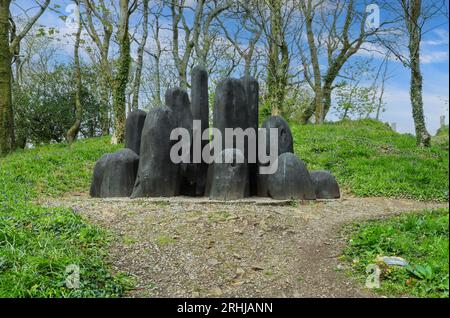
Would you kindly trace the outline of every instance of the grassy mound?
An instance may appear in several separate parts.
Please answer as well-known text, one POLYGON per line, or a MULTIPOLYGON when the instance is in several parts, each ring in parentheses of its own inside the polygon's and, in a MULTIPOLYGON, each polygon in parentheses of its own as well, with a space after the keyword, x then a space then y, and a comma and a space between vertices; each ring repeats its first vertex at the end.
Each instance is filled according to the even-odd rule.
POLYGON ((295 142, 295 152, 307 165, 309 169, 323 169, 330 170, 336 177, 341 186, 357 196, 378 196, 411 198, 421 200, 431 200, 444 201, 448 200, 448 152, 435 144, 430 148, 416 148, 414 136, 406 134, 400 134, 395 132, 385 124, 372 120, 359 120, 325 124, 321 126, 291 124, 295 142))
POLYGON ((94 162, 104 153, 115 150, 118 146, 111 146, 108 138, 98 138, 78 142, 71 147, 63 144, 48 145, 31 150, 20 151, 0 160, 0 297, 110 297, 121 296, 127 285, 127 279, 121 275, 112 276, 104 259, 108 235, 94 226, 88 224, 71 210, 62 208, 45 208, 32 203, 34 199, 44 195, 59 195, 70 191, 86 190, 86 186, 89 182, 94 162), (79 269, 79 288, 67 288, 65 279, 72 277, 66 270, 75 264, 79 269))
POLYGON ((447 124, 446 126, 439 128, 435 136, 432 137, 432 144, 433 144, 447 151, 449 150, 449 127, 447 124))
POLYGON ((380 283, 380 289, 374 289, 379 293, 392 296, 409 295, 420 297, 449 297, 449 214, 448 210, 425 211, 425 213, 406 215, 379 221, 374 221, 356 225, 349 229, 351 233, 349 243, 344 252, 344 258, 351 266, 351 274, 363 283, 368 277, 366 270, 370 264, 376 264, 376 256, 401 256, 409 262, 409 266, 403 267, 386 267, 379 264, 381 270, 380 283))

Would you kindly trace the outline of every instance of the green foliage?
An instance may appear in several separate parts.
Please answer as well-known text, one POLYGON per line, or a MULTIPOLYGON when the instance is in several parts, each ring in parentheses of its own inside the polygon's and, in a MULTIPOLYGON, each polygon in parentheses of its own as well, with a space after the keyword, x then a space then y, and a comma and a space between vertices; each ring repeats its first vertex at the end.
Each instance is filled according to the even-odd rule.
POLYGON ((47 208, 35 204, 31 201, 41 196, 58 195, 73 191, 87 191, 94 163, 103 153, 114 151, 120 146, 111 146, 108 138, 95 138, 77 142, 71 147, 64 144, 57 144, 40 147, 35 149, 18 151, 7 157, 0 159, 0 297, 112 297, 121 296, 129 283, 123 275, 112 276, 104 260, 106 247, 109 239, 108 234, 87 223, 70 209, 62 208, 47 208), (65 284, 67 266, 73 264, 80 267, 80 289, 68 289, 65 284))
MULTIPOLYGON (((302 115, 306 108, 308 108, 313 101, 314 98, 313 93, 308 87, 302 86, 296 87, 292 86, 287 90, 284 98, 283 107, 281 110, 281 114, 286 120, 295 122, 299 121, 302 115)), ((272 112, 271 102, 267 94, 261 94, 259 104, 259 122, 262 123, 269 117, 271 116, 272 112)))
POLYGON ((271 116, 271 107, 269 103, 261 99, 260 98, 259 109, 259 123, 262 124, 265 120, 271 116))
POLYGON ((344 260, 351 264, 351 274, 363 283, 366 278, 366 267, 370 264, 374 264, 377 256, 398 256, 407 260, 410 264, 405 267, 382 267, 381 287, 377 292, 387 295, 396 296, 407 294, 420 297, 449 297, 449 218, 448 209, 443 209, 395 217, 386 220, 366 222, 362 224, 354 225, 346 230, 351 232, 350 239, 343 256, 344 260))
POLYGON ((33 199, 39 196, 56 196, 71 192, 87 191, 91 180, 94 163, 104 154, 118 150, 123 145, 111 145, 109 137, 95 137, 97 138, 83 139, 70 146, 64 143, 47 145, 25 150, 19 150, 0 160, 0 200, 3 200, 2 194, 7 193, 11 196, 21 198, 33 199))
MULTIPOLYGON (((52 71, 30 72, 24 79, 20 86, 14 86, 14 103, 16 132, 20 147, 24 147, 27 142, 36 145, 53 142, 61 142, 65 137, 67 131, 75 121, 75 94, 74 89, 75 85, 72 67, 63 65, 55 67, 52 71)), ((81 128, 81 134, 87 137, 96 136, 99 130, 99 105, 97 93, 96 77, 94 72, 88 68, 83 68, 83 85, 81 97, 83 108, 83 120, 81 128)))
POLYGON ((354 86, 345 82, 344 84, 336 89, 336 105, 335 110, 338 115, 340 119, 357 118, 363 118, 369 115, 373 110, 373 96, 375 88, 373 87, 354 86))
POLYGON ((384 110, 384 104, 378 105, 377 106, 378 98, 377 76, 374 68, 364 60, 349 64, 342 70, 342 75, 346 80, 337 83, 334 93, 336 101, 336 105, 334 107, 334 111, 340 119, 357 119, 368 118, 371 113, 376 112, 376 109, 379 105, 381 113, 384 110), (363 85, 362 82, 372 82, 372 85, 363 85))
POLYGON ((431 143, 447 151, 449 150, 449 129, 448 125, 438 129, 435 136, 432 137, 432 139, 431 143))
POLYGON ((283 114, 287 120, 296 122, 300 121, 301 117, 304 112, 314 101, 314 95, 312 91, 307 87, 292 87, 287 91, 284 103, 283 114))
POLYGON ((444 126, 439 128, 436 133, 436 136, 447 136, 448 138, 449 132, 449 126, 447 125, 444 126))
POLYGON ((352 121, 346 120, 336 123, 330 123, 322 125, 298 125, 291 122, 291 127, 295 142, 294 148, 295 152, 306 164, 309 169, 321 169, 330 170, 343 188, 358 196, 377 196, 411 198, 421 200, 433 200, 444 201, 448 200, 448 153, 437 146, 426 148, 417 147, 413 136, 394 132, 388 125, 374 120, 366 120, 352 121))

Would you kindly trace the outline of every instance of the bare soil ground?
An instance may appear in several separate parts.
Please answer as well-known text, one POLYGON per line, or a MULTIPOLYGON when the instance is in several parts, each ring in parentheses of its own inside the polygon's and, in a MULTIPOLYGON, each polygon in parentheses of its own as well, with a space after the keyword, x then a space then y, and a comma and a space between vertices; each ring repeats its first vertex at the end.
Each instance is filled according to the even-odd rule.
POLYGON ((45 199, 41 204, 69 207, 90 221, 112 231, 116 237, 110 247, 109 259, 114 269, 127 273, 135 277, 137 287, 126 296, 133 297, 335 297, 374 297, 372 293, 349 279, 344 273, 338 258, 346 241, 339 232, 344 224, 430 208, 443 207, 448 205, 429 202, 419 202, 410 200, 379 198, 357 198, 346 196, 340 200, 308 202, 294 202, 253 199, 229 203, 213 202, 206 199, 175 198, 170 200, 158 199, 92 199, 84 195, 68 197, 58 201, 45 199))

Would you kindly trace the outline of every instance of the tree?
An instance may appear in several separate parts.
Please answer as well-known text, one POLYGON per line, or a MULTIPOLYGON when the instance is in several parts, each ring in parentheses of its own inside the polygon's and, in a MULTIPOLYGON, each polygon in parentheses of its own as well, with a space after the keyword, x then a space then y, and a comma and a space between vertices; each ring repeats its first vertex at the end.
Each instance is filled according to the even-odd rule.
MULTIPOLYGON (((46 54, 47 47, 43 51, 37 52, 34 61, 29 64, 24 75, 20 89, 14 88, 15 129, 17 137, 17 146, 23 148, 28 144, 37 145, 52 142, 60 142, 67 138, 67 132, 76 120, 74 88, 76 84, 75 68, 73 64, 63 65, 43 65, 38 59, 40 54, 46 54)), ((80 98, 83 110, 80 128, 80 135, 84 137, 92 137, 101 135, 101 129, 99 117, 100 99, 100 93, 98 85, 99 75, 90 65, 81 66, 81 71, 83 82, 80 98)))
POLYGON ((116 37, 119 48, 119 55, 113 83, 113 101, 114 123, 114 134, 113 143, 120 143, 124 142, 126 113, 126 90, 129 79, 129 73, 131 60, 130 49, 129 20, 130 16, 137 6, 137 0, 131 1, 133 2, 129 8, 129 0, 120 0, 120 6, 119 23, 116 37))
POLYGON ((344 65, 354 55, 362 48, 363 44, 375 39, 375 35, 382 32, 385 26, 392 22, 385 21, 377 26, 366 28, 367 11, 359 13, 354 0, 332 1, 299 0, 298 4, 304 17, 303 22, 299 24, 298 38, 297 45, 304 71, 304 77, 315 93, 314 102, 305 111, 301 119, 301 123, 306 123, 314 113, 317 124, 323 123, 328 112, 331 107, 331 94, 335 87, 334 83, 344 65), (320 59, 323 47, 327 63, 325 67, 321 66, 320 59), (307 40, 303 42, 303 33, 306 33, 307 40))
POLYGON ((271 106, 272 111, 272 115, 283 115, 283 107, 289 76, 288 74, 290 61, 289 50, 286 40, 286 29, 289 22, 290 10, 286 13, 287 17, 283 16, 283 12, 284 3, 280 0, 268 0, 270 26, 268 32, 266 29, 266 34, 268 45, 267 69, 268 69, 267 77, 268 101, 271 106))
POLYGON ((386 80, 387 64, 387 59, 385 58, 375 71, 376 68, 372 66, 371 60, 364 59, 356 60, 352 63, 348 63, 342 70, 340 76, 343 80, 338 82, 335 86, 334 92, 335 108, 335 112, 341 119, 356 118, 360 119, 364 118, 368 118, 375 112, 378 117, 383 105, 384 84, 386 80), (384 68, 383 75, 381 73, 384 68))
POLYGON ((423 110, 422 84, 423 80, 420 67, 420 45, 422 33, 421 19, 422 4, 422 0, 412 0, 410 1, 402 0, 402 7, 404 14, 405 21, 409 36, 408 46, 409 50, 409 67, 411 71, 411 75, 410 94, 417 144, 421 146, 430 146, 431 137, 426 128, 423 110))
POLYGON ((370 111, 372 107, 372 97, 374 93, 374 86, 360 86, 356 83, 349 82, 339 86, 336 90, 336 111, 340 119, 348 119, 354 116, 358 119, 364 118, 370 111))
POLYGON ((412 109, 412 116, 414 121, 417 146, 430 146, 431 137, 426 128, 423 109, 423 104, 422 87, 423 79, 421 69, 420 54, 421 42, 423 34, 430 31, 425 28, 431 19, 441 14, 446 14, 445 10, 447 6, 446 1, 399 0, 393 2, 386 2, 386 8, 393 14, 398 16, 399 26, 397 34, 401 32, 406 34, 406 38, 407 54, 404 53, 404 44, 400 41, 398 35, 395 39, 387 37, 380 37, 380 42, 399 60, 410 70, 411 77, 410 84, 410 97, 412 109))
POLYGON ((171 0, 170 5, 172 20, 172 53, 175 65, 177 69, 181 88, 186 88, 189 86, 187 78, 188 70, 188 64, 192 56, 193 50, 195 49, 197 61, 200 65, 207 66, 207 57, 212 44, 212 39, 209 33, 212 21, 220 14, 231 6, 232 1, 213 1, 197 0, 194 9, 186 5, 186 0, 171 0), (191 27, 186 18, 186 10, 194 10, 194 15, 191 27), (180 30, 184 31, 184 40, 182 44, 184 49, 182 54, 180 50, 180 30))
POLYGON ((147 79, 147 84, 152 86, 153 89, 151 93, 151 97, 147 99, 149 99, 151 105, 156 105, 160 106, 162 103, 161 92, 162 94, 161 62, 162 56, 166 49, 162 47, 160 36, 160 28, 161 30, 160 19, 164 6, 162 5, 155 5, 151 11, 151 16, 153 17, 152 26, 152 39, 155 43, 155 47, 154 51, 150 51, 144 48, 145 52, 149 54, 153 58, 154 62, 153 66, 149 69, 150 77, 148 81, 147 79))
POLYGON ((12 98, 12 71, 11 67, 15 53, 19 46, 21 41, 27 34, 49 5, 50 0, 46 0, 41 4, 39 2, 39 8, 36 14, 27 21, 22 31, 17 34, 11 32, 10 15, 10 8, 11 0, 0 0, 0 156, 5 155, 15 148, 14 120, 14 116, 12 98))
POLYGON ((75 77, 76 81, 75 90, 75 108, 76 112, 75 121, 67 133, 67 141, 70 145, 75 140, 77 136, 81 126, 83 110, 81 102, 81 91, 82 89, 81 72, 79 53, 80 42, 82 27, 81 20, 80 1, 74 0, 77 5, 77 17, 78 25, 75 37, 76 37, 74 47, 74 55, 75 77))
POLYGON ((100 110, 100 115, 103 135, 108 135, 110 130, 110 121, 109 110, 111 90, 110 88, 113 81, 112 76, 112 67, 109 59, 110 45, 111 39, 113 32, 113 22, 110 10, 104 0, 99 0, 98 4, 94 3, 93 0, 84 0, 85 8, 86 21, 82 20, 85 25, 86 30, 99 52, 99 61, 100 71, 102 75, 100 78, 99 85, 101 88, 101 92, 102 106, 100 110), (97 30, 95 21, 99 21, 103 31, 100 34, 97 30))
POLYGON ((253 13, 257 5, 255 0, 250 1, 239 1, 234 10, 230 10, 229 13, 225 17, 227 21, 226 26, 223 21, 218 18, 216 18, 226 38, 233 46, 239 55, 244 61, 244 76, 251 76, 251 68, 255 64, 253 60, 256 50, 256 46, 262 35, 263 31, 262 23, 254 13, 253 13), (230 27, 230 21, 234 20, 238 20, 236 24, 230 27), (248 39, 241 35, 245 33, 249 34, 248 39))
POLYGON ((149 0, 143 0, 143 11, 142 9, 143 20, 142 25, 143 33, 141 41, 140 40, 139 45, 137 53, 136 69, 133 84, 133 96, 131 106, 132 109, 138 109, 140 88, 142 73, 143 61, 145 46, 147 42, 148 32, 149 7, 149 0))

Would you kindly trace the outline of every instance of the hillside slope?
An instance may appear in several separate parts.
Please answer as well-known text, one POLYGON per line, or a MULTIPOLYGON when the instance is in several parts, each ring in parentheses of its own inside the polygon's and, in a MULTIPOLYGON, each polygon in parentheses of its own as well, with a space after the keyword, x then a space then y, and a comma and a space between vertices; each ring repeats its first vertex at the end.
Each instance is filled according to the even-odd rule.
MULTIPOLYGON (((97 227, 89 224, 72 210, 65 208, 48 208, 35 205, 36 199, 43 197, 58 197, 67 193, 88 192, 94 164, 104 153, 112 152, 121 147, 111 145, 108 136, 78 141, 71 148, 65 144, 54 144, 16 152, 5 158, 0 159, 0 297, 23 296, 27 297, 90 296, 121 296, 129 283, 120 275, 113 276, 104 257, 109 235, 97 227), (74 290, 65 287, 65 269, 72 264, 80 266, 81 288, 74 290)), ((445 201, 448 197, 448 152, 438 146, 427 149, 418 149, 412 136, 397 134, 381 123, 368 121, 328 124, 321 126, 291 124, 295 142, 295 151, 306 163, 310 169, 326 169, 332 171, 343 188, 357 196, 377 196, 402 197, 423 200, 445 201)))
POLYGON ((307 165, 309 169, 325 169, 333 172, 341 186, 355 195, 360 196, 376 196, 409 198, 420 200, 431 200, 444 201, 448 200, 448 151, 437 145, 427 148, 416 148, 414 136, 406 134, 400 134, 393 131, 385 124, 371 120, 347 121, 319 126, 308 125, 304 126, 291 124, 295 142, 295 152, 307 165))
POLYGON ((113 276, 105 259, 106 247, 109 240, 108 233, 86 222, 70 208, 47 208, 33 204, 33 200, 41 196, 58 195, 70 191, 84 190, 89 181, 93 162, 104 153, 113 150, 106 137, 78 142, 71 148, 63 144, 43 146, 32 150, 19 151, 0 160, 0 297, 112 297, 121 296, 128 285, 127 278, 120 274, 113 276), (69 277, 74 278, 72 286, 80 288, 68 288, 65 281, 69 277), (79 284, 75 281, 79 271, 79 284))

